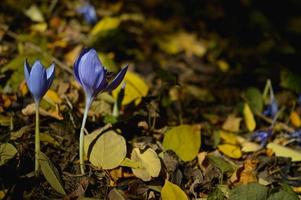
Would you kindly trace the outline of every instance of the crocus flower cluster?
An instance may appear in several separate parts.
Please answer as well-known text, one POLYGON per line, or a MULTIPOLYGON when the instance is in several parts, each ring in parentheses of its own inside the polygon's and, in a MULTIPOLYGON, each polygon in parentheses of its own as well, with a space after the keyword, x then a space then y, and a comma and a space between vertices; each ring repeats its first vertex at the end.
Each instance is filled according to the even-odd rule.
POLYGON ((97 21, 97 17, 95 8, 90 2, 86 2, 84 5, 77 9, 77 11, 78 13, 83 15, 85 20, 87 23, 92 25, 96 23, 97 21))
POLYGON ((39 122, 39 106, 41 99, 45 94, 50 87, 54 79, 55 65, 53 64, 47 69, 46 70, 42 64, 41 64, 39 60, 35 61, 32 67, 30 67, 29 62, 28 64, 27 59, 24 64, 24 72, 27 85, 34 99, 35 103, 36 118, 35 137, 35 171, 37 172, 39 168, 39 163, 40 143, 39 122))
POLYGON ((99 59, 97 53, 94 49, 84 49, 81 53, 74 65, 74 73, 76 80, 80 83, 84 90, 86 98, 86 102, 84 115, 80 132, 80 145, 79 149, 80 161, 81 173, 83 174, 85 173, 84 164, 83 146, 84 142, 84 129, 88 113, 88 111, 93 100, 98 93, 106 91, 111 91, 118 87, 124 78, 128 67, 124 67, 115 77, 110 83, 109 79, 111 76, 103 66, 103 65, 99 59))
MULTIPOLYGON (((118 87, 124 78, 128 67, 126 66, 113 78, 111 73, 106 70, 101 62, 98 57, 97 52, 93 49, 84 49, 79 56, 74 65, 74 72, 75 78, 80 84, 83 88, 85 93, 86 101, 85 110, 81 127, 80 132, 80 145, 79 149, 80 165, 81 173, 85 174, 83 154, 84 130, 86 121, 89 109, 94 98, 101 92, 107 91, 111 91, 118 87)), ((29 89, 34 99, 36 106, 36 120, 35 143, 35 170, 37 171, 39 167, 38 161, 39 157, 40 148, 39 129, 39 104, 42 98, 50 87, 54 77, 55 67, 53 63, 48 69, 45 69, 38 59, 31 68, 27 61, 25 61, 24 68, 25 78, 29 89)))

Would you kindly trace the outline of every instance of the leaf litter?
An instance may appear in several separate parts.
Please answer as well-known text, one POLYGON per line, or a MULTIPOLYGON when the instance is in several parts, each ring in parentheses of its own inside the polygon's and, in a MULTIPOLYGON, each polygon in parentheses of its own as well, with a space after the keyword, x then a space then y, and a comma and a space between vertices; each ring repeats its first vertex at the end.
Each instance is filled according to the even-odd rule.
MULTIPOLYGON (((293 55, 296 47, 281 33, 272 33, 271 41, 260 40, 253 48, 239 44, 228 35, 209 25, 219 19, 228 22, 224 15, 229 10, 221 3, 206 2, 202 8, 177 5, 173 2, 169 9, 175 9, 181 17, 166 11, 170 17, 163 17, 158 12, 167 8, 157 1, 146 1, 142 3, 102 2, 91 1, 89 6, 95 6, 97 17, 95 23, 90 23, 85 16, 78 14, 79 2, 61 1, 45 2, 13 3, 5 0, 3 5, 9 9, 0 13, 0 37, 3 42, 0 46, 0 183, 0 199, 12 198, 19 199, 63 198, 68 199, 225 199, 297 199, 301 191, 300 171, 301 133, 300 75, 295 72, 295 67, 281 67, 288 63, 277 63, 269 57, 278 49, 275 57, 293 55), (129 70, 122 84, 113 93, 104 93, 96 97, 89 112, 85 133, 84 148, 87 172, 83 177, 79 172, 78 140, 81 118, 84 108, 84 94, 72 76, 72 66, 83 47, 94 48, 108 71, 119 72, 119 67, 129 63, 129 70), (57 65, 56 79, 41 102, 41 148, 43 152, 40 156, 41 171, 38 177, 32 173, 34 166, 34 108, 23 77, 23 62, 27 57, 31 62, 38 58, 47 66, 53 62, 57 65), (191 10, 191 16, 181 16, 180 7, 191 10), (17 12, 19 16, 11 16, 10 11, 17 12), (278 71, 264 65, 277 66, 278 71), (284 47, 273 46, 278 41, 284 47), (254 64, 260 67, 252 73, 254 64), (154 8, 159 8, 153 13, 149 12, 154 8), (204 11, 194 13, 196 8, 204 11), (205 13, 203 18, 196 17, 205 13), (192 20, 193 16, 199 20, 192 20)), ((257 24, 263 28, 271 22, 257 9, 250 16, 237 20, 251 20, 249 24, 257 24)), ((298 33, 298 26, 292 27, 297 19, 292 19, 286 31, 298 33)))

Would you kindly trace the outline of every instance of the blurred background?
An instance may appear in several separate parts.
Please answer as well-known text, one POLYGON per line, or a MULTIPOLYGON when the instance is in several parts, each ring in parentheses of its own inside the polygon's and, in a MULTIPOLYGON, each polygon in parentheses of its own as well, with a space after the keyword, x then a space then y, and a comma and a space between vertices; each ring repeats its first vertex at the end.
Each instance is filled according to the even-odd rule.
POLYGON ((299 63, 301 43, 301 2, 297 0, 282 1, 278 0, 242 0, 238 1, 208 0, 199 1, 195 0, 177 1, 173 0, 107 1, 70 1, 66 0, 40 1, 26 0, 22 1, 12 0, 2 0, 0 9, 1 37, 0 54, 1 73, 5 74, 0 77, 1 85, 5 84, 8 91, 16 88, 21 78, 16 74, 21 74, 22 69, 16 71, 16 66, 20 66, 26 56, 31 61, 40 55, 47 62, 56 61, 63 71, 71 69, 75 58, 83 47, 92 47, 97 49, 106 67, 115 71, 124 63, 130 63, 133 70, 146 75, 162 75, 162 70, 173 74, 182 82, 191 82, 198 85, 217 88, 226 85, 237 88, 249 86, 263 86, 267 78, 271 78, 276 89, 280 86, 291 89, 297 93, 301 92, 300 68, 299 63), (11 80, 11 73, 15 74, 11 80))

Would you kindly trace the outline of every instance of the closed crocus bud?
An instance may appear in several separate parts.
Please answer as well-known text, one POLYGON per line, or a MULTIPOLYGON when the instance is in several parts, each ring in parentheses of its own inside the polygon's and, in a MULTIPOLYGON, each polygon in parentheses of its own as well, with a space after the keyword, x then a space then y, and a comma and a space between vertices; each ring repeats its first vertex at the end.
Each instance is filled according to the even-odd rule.
POLYGON ((39 60, 35 61, 32 67, 30 67, 29 62, 28 64, 27 59, 24 64, 24 70, 26 82, 29 89, 29 90, 33 96, 36 103, 39 103, 41 99, 45 94, 51 85, 54 77, 55 65, 53 64, 47 69, 44 68, 44 67, 39 60))
POLYGON ((122 81, 126 73, 128 66, 124 67, 115 77, 111 82, 108 82, 109 74, 102 64, 98 57, 97 52, 93 49, 84 49, 81 53, 75 63, 74 68, 74 72, 76 80, 81 84, 86 94, 87 100, 91 101, 99 93, 105 91, 111 91, 118 87, 122 81))

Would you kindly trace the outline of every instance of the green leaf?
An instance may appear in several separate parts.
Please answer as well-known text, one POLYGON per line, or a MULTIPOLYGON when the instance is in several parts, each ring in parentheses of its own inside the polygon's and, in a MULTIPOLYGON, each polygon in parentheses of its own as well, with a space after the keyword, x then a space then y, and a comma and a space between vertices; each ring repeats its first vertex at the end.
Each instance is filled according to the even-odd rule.
POLYGON ((188 198, 184 191, 178 186, 172 183, 167 180, 165 180, 165 183, 161 191, 161 196, 162 200, 188 200, 188 198))
POLYGON ((200 126, 198 125, 180 125, 169 130, 165 133, 163 141, 163 145, 166 150, 170 149, 174 151, 183 161, 190 161, 194 159, 197 155, 198 154, 201 143, 201 139, 200 126))
POLYGON ((106 169, 111 169, 115 168, 120 165, 123 160, 125 159, 127 150, 126 147, 126 142, 124 138, 111 129, 107 130, 100 129, 90 134, 86 135, 84 139, 84 150, 87 155, 90 162, 95 166, 99 168, 106 169), (91 152, 88 151, 91 149, 91 152))
POLYGON ((250 88, 248 88, 245 94, 247 101, 249 105, 253 112, 257 113, 261 113, 263 109, 263 100, 261 92, 256 88, 252 87, 250 88))
POLYGON ((289 192, 282 190, 278 192, 270 195, 268 199, 269 200, 285 200, 283 199, 288 200, 299 200, 298 196, 294 193, 289 192))
POLYGON ((229 189, 227 185, 218 185, 218 187, 211 193, 209 195, 207 200, 221 200, 228 199, 229 197, 230 190, 229 189))
POLYGON ((58 171, 52 163, 44 153, 40 152, 39 154, 40 158, 39 161, 41 168, 43 174, 48 183, 52 186, 51 187, 59 193, 63 195, 66 195, 66 193, 62 185, 62 184, 58 171))
POLYGON ((223 173, 226 172, 230 172, 234 171, 234 167, 228 162, 223 159, 223 158, 211 155, 206 156, 208 157, 210 163, 214 165, 216 167, 220 169, 223 173))
POLYGON ((298 93, 301 93, 301 76, 297 74, 287 70, 283 70, 281 73, 281 80, 280 85, 285 88, 292 90, 298 93))
POLYGON ((17 151, 17 150, 12 144, 8 143, 2 143, 4 144, 0 144, 0 166, 4 164, 9 160, 11 159, 16 155, 17 151))
POLYGON ((235 188, 230 192, 230 196, 229 199, 232 200, 266 200, 267 198, 268 189, 266 187, 261 185, 257 183, 249 183, 251 184, 243 185, 239 186, 235 188))

